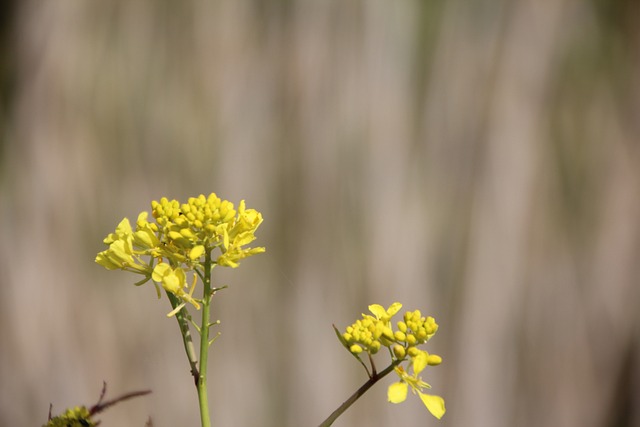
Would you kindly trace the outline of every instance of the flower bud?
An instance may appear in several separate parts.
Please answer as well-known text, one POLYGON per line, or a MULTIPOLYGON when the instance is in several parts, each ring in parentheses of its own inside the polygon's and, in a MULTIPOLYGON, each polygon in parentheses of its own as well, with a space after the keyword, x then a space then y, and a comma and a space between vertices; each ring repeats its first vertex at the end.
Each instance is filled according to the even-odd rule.
POLYGON ((391 328, 385 326, 383 329, 382 334, 384 337, 391 341, 395 340, 394 339, 394 335, 392 330, 391 329, 391 328))
POLYGON ((407 351, 410 357, 416 357, 422 351, 415 347, 409 347, 407 351))
POLYGON ((191 260, 195 260, 200 258, 204 253, 205 249, 203 245, 199 245, 195 246, 190 250, 189 257, 191 260))
POLYGON ((362 347, 357 344, 355 344, 350 347, 350 349, 351 353, 356 354, 358 354, 362 352, 363 351, 362 347))
POLYGON ((396 331, 394 334, 395 339, 398 341, 402 341, 402 342, 406 341, 406 334, 401 331, 396 331))
POLYGON ((393 348, 393 352, 397 359, 402 359, 404 358, 406 354, 406 350, 405 349, 402 345, 398 344, 395 344, 393 348))
POLYGON ((404 333, 408 332, 407 331, 407 325, 405 322, 401 321, 399 321, 398 323, 397 321, 397 326, 400 331, 404 333))
POLYGON ((431 366, 436 366, 442 363, 442 358, 439 356, 434 354, 430 354, 427 358, 427 364, 431 366))

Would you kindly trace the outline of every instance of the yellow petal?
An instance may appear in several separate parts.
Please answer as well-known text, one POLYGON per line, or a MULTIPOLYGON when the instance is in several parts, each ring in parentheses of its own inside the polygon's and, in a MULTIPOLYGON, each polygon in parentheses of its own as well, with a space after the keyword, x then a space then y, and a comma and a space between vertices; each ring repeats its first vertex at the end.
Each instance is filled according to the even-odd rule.
POLYGON ((118 240, 110 245, 108 253, 113 262, 121 265, 125 265, 134 264, 134 262, 128 242, 122 240, 118 240))
POLYGON ((229 247, 229 235, 226 227, 224 227, 223 230, 223 244, 226 251, 229 247))
POLYGON ((179 267, 174 270, 174 273, 177 278, 178 279, 180 288, 184 288, 186 285, 186 274, 182 268, 179 267))
POLYGON ((388 401, 392 403, 399 403, 403 402, 406 398, 408 390, 407 384, 403 382, 397 382, 390 385, 388 389, 388 401))
POLYGON ((118 236, 129 235, 132 233, 132 229, 129 221, 128 218, 124 218, 118 225, 116 228, 116 233, 118 236))
POLYGON ((389 317, 393 317, 402 307, 402 304, 398 302, 394 302, 386 311, 389 317))
POLYGON ((172 272, 166 275, 165 275, 162 282, 162 286, 167 290, 175 294, 181 289, 181 284, 179 278, 175 273, 172 272))
POLYGON ((413 359, 413 368, 414 376, 416 376, 427 366, 428 360, 428 355, 425 351, 420 351, 413 359))
POLYGON ((378 320, 379 319, 380 319, 386 315, 386 311, 381 305, 377 304, 373 304, 368 306, 370 312, 374 314, 378 320))
POLYGON ((148 212, 144 211, 138 215, 138 217, 136 223, 138 227, 144 227, 148 222, 147 217, 148 219, 148 212))
POLYGON ((161 283, 163 278, 171 268, 168 263, 160 263, 155 266, 155 267, 152 273, 152 279, 156 282, 161 283))
POLYGON ((446 412, 444 399, 439 396, 424 394, 420 392, 419 393, 420 398, 432 415, 439 419, 441 419, 446 412))
POLYGON ((104 267, 108 270, 113 270, 122 268, 122 266, 118 264, 111 260, 109 256, 109 252, 108 251, 99 252, 95 259, 95 262, 104 267))
POLYGON ((133 240, 136 245, 144 249, 150 249, 159 246, 160 242, 155 235, 151 230, 147 228, 148 229, 142 229, 133 233, 133 240))

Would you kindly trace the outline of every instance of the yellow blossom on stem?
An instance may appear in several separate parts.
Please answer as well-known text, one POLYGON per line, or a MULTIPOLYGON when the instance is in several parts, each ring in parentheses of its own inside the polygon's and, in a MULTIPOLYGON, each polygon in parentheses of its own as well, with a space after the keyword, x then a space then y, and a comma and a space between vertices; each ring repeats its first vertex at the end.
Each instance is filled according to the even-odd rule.
POLYGON ((402 303, 396 302, 390 305, 389 308, 385 310, 383 306, 377 304, 373 304, 368 307, 371 312, 375 315, 376 319, 382 322, 386 325, 388 325, 392 317, 402 308, 402 303))
POLYGON ((265 251, 264 247, 247 247, 256 238, 255 233, 262 222, 262 215, 254 209, 247 209, 244 200, 240 202, 237 211, 231 202, 219 198, 214 192, 207 196, 190 197, 186 204, 164 197, 151 203, 151 222, 148 212, 141 212, 137 217, 135 231, 126 217, 104 241, 108 248, 97 255, 95 261, 109 270, 119 269, 139 273, 145 277, 134 285, 141 285, 152 279, 160 297, 160 287, 164 289, 173 309, 167 316, 175 316, 198 393, 201 423, 203 427, 210 427, 207 391, 208 348, 218 336, 210 337, 210 329, 220 321, 211 322, 211 303, 216 292, 226 287, 216 287, 212 285, 211 274, 215 266, 237 267, 242 259, 265 251), (189 326, 194 325, 200 337, 200 353, 196 354, 189 326), (200 310, 201 322, 196 324, 185 307, 187 303, 200 310), (197 299, 193 296, 199 277, 202 284, 201 298, 197 299), (193 281, 190 287, 187 283, 186 272, 193 272, 193 281))
POLYGON ((231 202, 219 198, 214 192, 206 197, 202 195, 188 199, 187 203, 182 204, 176 200, 170 200, 164 197, 151 203, 151 218, 156 222, 149 222, 149 212, 141 212, 137 217, 135 231, 126 217, 119 223, 114 233, 110 233, 103 241, 109 248, 97 254, 95 262, 109 270, 119 269, 140 274, 145 278, 135 284, 141 284, 151 279, 184 302, 189 303, 197 308, 200 304, 192 297, 193 287, 189 293, 186 285, 185 272, 191 270, 204 277, 203 260, 215 250, 219 250, 219 255, 212 257, 212 267, 216 265, 237 268, 240 260, 265 251, 263 247, 247 247, 255 238, 255 233, 262 221, 262 215, 254 209, 247 209, 243 199, 236 210, 231 202))
MULTIPOLYGON (((436 333, 438 326, 433 317, 423 316, 419 310, 405 312, 402 321, 397 321, 395 331, 390 320, 402 309, 402 304, 395 302, 386 309, 378 304, 369 305, 369 310, 373 315, 363 314, 361 319, 349 326, 342 334, 334 327, 339 340, 364 367, 370 379, 363 387, 367 389, 382 377, 394 370, 401 380, 390 385, 388 389, 388 400, 393 403, 399 403, 405 400, 409 389, 418 396, 430 412, 439 419, 445 414, 444 400, 439 396, 431 395, 423 392, 431 386, 423 381, 419 374, 428 366, 437 366, 442 362, 442 358, 417 347, 424 344, 436 333), (381 347, 387 347, 392 363, 378 374, 371 356, 378 353, 381 347), (370 369, 359 356, 365 351, 369 354, 370 369), (413 374, 408 373, 402 365, 408 360, 413 374)), ((360 394, 356 394, 328 418, 327 425, 358 398, 360 394)))
POLYGON ((413 374, 411 375, 400 366, 395 367, 394 370, 401 380, 390 385, 388 389, 388 400, 392 403, 402 403, 406 398, 409 386, 413 394, 417 394, 430 413, 439 419, 446 413, 444 399, 439 396, 424 393, 423 390, 432 388, 431 386, 422 380, 419 375, 428 364, 428 356, 426 352, 422 352, 412 359, 413 374))

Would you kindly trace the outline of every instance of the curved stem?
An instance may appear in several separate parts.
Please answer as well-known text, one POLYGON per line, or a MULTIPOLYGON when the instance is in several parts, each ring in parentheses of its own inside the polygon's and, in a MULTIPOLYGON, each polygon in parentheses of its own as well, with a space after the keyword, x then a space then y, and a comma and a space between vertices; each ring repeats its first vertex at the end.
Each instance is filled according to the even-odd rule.
POLYGON ((399 364, 404 360, 396 360, 382 371, 378 373, 374 372, 372 376, 353 394, 324 421, 318 427, 326 427, 331 426, 336 419, 341 415, 354 403, 370 388, 377 382, 391 372, 399 364))

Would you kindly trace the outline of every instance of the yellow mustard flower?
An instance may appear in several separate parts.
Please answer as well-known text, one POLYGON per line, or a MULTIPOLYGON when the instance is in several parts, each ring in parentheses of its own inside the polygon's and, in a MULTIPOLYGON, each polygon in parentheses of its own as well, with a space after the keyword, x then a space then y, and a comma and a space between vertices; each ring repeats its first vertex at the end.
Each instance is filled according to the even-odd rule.
POLYGON ((402 366, 396 366, 394 370, 400 378, 400 381, 390 385, 388 389, 388 400, 392 403, 400 403, 406 400, 409 386, 413 394, 417 394, 430 413, 440 420, 446 411, 445 406, 444 399, 439 396, 427 394, 422 391, 426 389, 432 388, 418 376, 428 364, 428 354, 425 352, 420 352, 417 356, 412 359, 412 363, 413 375, 409 375, 402 366))
POLYGON ((90 411, 84 406, 80 406, 68 409, 61 415, 52 418, 42 427, 91 427, 96 426, 99 424, 92 420, 90 411))
POLYGON ((151 216, 153 221, 149 221, 149 212, 141 212, 137 217, 135 231, 126 217, 119 223, 114 233, 110 233, 103 241, 109 248, 97 254, 95 262, 109 270, 119 269, 141 274, 145 277, 137 285, 152 279, 181 300, 198 308, 200 304, 192 297, 193 287, 188 291, 185 278, 185 271, 196 271, 203 277, 204 259, 208 259, 212 267, 216 265, 236 268, 242 259, 265 251, 263 247, 246 247, 256 238, 255 233, 262 221, 262 215, 254 209, 247 209, 243 200, 236 211, 232 202, 219 198, 214 192, 206 197, 202 195, 188 199, 187 203, 182 204, 176 200, 170 200, 165 197, 151 203, 151 216), (216 255, 211 254, 216 248, 221 252, 216 255))
POLYGON ((187 302, 193 305, 197 309, 201 308, 196 300, 192 297, 197 281, 197 277, 194 273, 194 280, 189 292, 186 292, 186 275, 183 269, 179 267, 174 269, 169 264, 161 262, 154 269, 152 275, 154 282, 160 283, 162 287, 183 301, 184 302, 167 315, 170 317, 179 311, 187 302))
POLYGON ((417 347, 426 343, 436 332, 439 327, 432 316, 424 317, 419 310, 405 312, 402 321, 396 322, 397 330, 393 330, 391 320, 403 306, 399 302, 395 302, 386 309, 378 304, 373 304, 368 307, 373 316, 368 314, 362 314, 362 318, 346 328, 345 332, 341 333, 334 327, 339 340, 343 345, 364 367, 372 382, 379 379, 372 359, 370 358, 371 369, 360 359, 360 354, 366 351, 370 355, 378 353, 381 347, 387 347, 391 358, 391 365, 382 372, 384 376, 394 370, 401 380, 388 387, 388 400, 393 403, 399 403, 405 401, 410 387, 413 394, 417 394, 430 412, 439 419, 444 415, 445 411, 444 401, 441 397, 424 393, 430 386, 420 378, 420 374, 426 367, 439 365, 442 361, 441 357, 427 352, 417 347), (410 359, 410 365, 413 373, 409 374, 401 364, 410 359))

